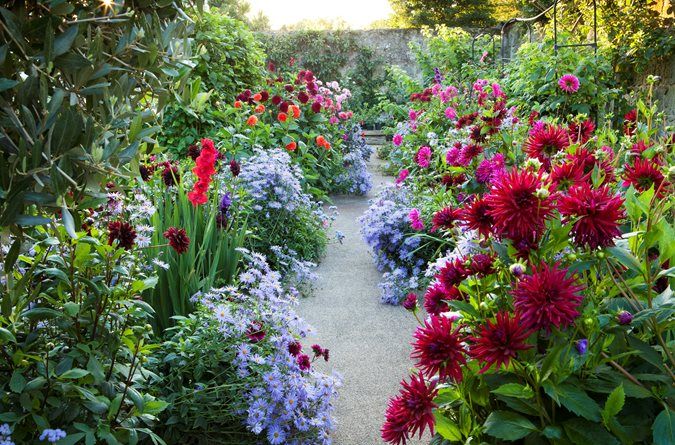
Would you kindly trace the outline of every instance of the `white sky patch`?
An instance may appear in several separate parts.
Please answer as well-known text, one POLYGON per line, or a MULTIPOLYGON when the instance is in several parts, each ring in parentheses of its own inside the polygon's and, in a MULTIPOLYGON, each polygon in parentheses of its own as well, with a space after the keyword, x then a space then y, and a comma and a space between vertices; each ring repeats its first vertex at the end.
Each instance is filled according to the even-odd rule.
POLYGON ((342 18, 354 29, 362 29, 374 21, 387 18, 392 12, 388 0, 249 0, 251 5, 252 16, 261 11, 270 18, 272 29, 278 29, 284 25, 290 25, 305 19, 333 19, 342 18))

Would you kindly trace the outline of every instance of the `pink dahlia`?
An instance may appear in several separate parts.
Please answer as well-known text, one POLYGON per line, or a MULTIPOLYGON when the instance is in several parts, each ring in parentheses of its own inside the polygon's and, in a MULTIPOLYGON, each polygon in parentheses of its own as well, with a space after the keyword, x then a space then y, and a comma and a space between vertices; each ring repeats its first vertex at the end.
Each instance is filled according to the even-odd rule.
POLYGON ((518 317, 510 317, 508 313, 504 312, 499 312, 494 323, 490 320, 480 327, 480 331, 477 335, 469 337, 470 344, 469 355, 481 363, 486 365, 479 372, 484 373, 494 365, 496 370, 503 366, 508 367, 511 360, 516 358, 518 351, 527 350, 533 346, 525 343, 532 331, 524 326, 520 321, 518 317))
POLYGON ((558 81, 558 85, 563 92, 570 94, 576 93, 579 89, 580 83, 579 79, 575 76, 571 74, 564 74, 558 81))
POLYGON ((396 184, 400 184, 405 181, 405 180, 409 175, 409 171, 408 169, 404 169, 400 171, 398 176, 395 182, 396 184))
POLYGON ((492 189, 485 199, 490 207, 489 214, 495 219, 494 231, 500 235, 513 240, 536 240, 545 228, 545 221, 551 216, 553 209, 553 202, 550 196, 544 197, 538 196, 537 191, 543 187, 542 178, 542 172, 536 173, 528 169, 520 171, 514 168, 509 172, 504 174, 495 181, 492 189))
POLYGON ((402 135, 397 133, 396 135, 395 133, 392 139, 392 143, 397 147, 401 145, 403 141, 403 137, 402 135))
POLYGON ((456 382, 462 381, 462 365, 466 364, 465 350, 463 344, 464 340, 460 332, 460 327, 453 327, 453 321, 448 317, 431 315, 425 322, 423 326, 418 327, 413 335, 415 340, 411 357, 416 360, 417 367, 428 377, 438 374, 440 379, 444 380, 449 377, 456 382))
POLYGON ((619 194, 613 194, 609 188, 605 186, 594 190, 586 182, 569 189, 568 193, 562 196, 558 201, 559 210, 565 223, 573 221, 572 233, 574 237, 574 241, 577 246, 587 246, 592 249, 614 245, 613 239, 621 234, 619 227, 621 220, 626 216, 623 207, 624 201, 619 194))
POLYGON ((415 208, 409 211, 408 218, 411 226, 413 230, 420 231, 424 229, 424 224, 422 220, 421 219, 420 210, 415 208))
POLYGON ((427 146, 421 146, 415 156, 415 161, 417 165, 423 168, 428 168, 430 164, 431 154, 432 156, 431 148, 427 146))
POLYGON ((512 291, 516 311, 519 315, 523 326, 529 329, 544 329, 549 332, 552 326, 559 328, 565 328, 574 322, 579 315, 577 310, 584 298, 578 293, 585 288, 577 283, 574 276, 568 276, 567 269, 559 269, 558 264, 550 266, 542 262, 538 267, 534 266, 531 275, 524 275, 519 283, 517 288, 512 291))

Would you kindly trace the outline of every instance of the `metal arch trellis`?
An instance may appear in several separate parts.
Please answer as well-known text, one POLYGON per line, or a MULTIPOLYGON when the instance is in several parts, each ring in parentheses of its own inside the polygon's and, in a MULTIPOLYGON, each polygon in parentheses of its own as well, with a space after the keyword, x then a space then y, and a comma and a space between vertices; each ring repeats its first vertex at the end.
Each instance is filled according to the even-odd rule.
POLYGON ((554 35, 554 52, 557 53, 560 48, 571 47, 594 47, 594 52, 597 56, 598 43, 597 45, 597 4, 596 0, 592 0, 593 10, 593 42, 587 43, 568 44, 564 45, 558 45, 558 33, 557 10, 558 0, 555 0, 553 4, 553 13, 554 35))

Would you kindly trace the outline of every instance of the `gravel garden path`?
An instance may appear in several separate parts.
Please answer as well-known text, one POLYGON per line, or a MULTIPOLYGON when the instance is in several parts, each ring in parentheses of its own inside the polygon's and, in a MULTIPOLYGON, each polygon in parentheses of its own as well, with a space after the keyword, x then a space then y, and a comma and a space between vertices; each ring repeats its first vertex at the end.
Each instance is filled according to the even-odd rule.
POLYGON ((345 236, 342 244, 331 244, 318 270, 318 279, 315 295, 302 301, 298 312, 316 329, 317 334, 305 340, 306 349, 315 342, 330 349, 330 362, 315 364, 323 371, 336 371, 342 375, 343 381, 336 404, 337 429, 333 436, 335 445, 378 445, 383 443, 379 431, 384 419, 384 413, 389 397, 398 393, 400 380, 408 376, 410 365, 410 343, 416 323, 413 317, 400 307, 384 305, 379 302, 380 291, 377 285, 381 276, 374 265, 369 249, 360 236, 358 219, 368 207, 368 202, 384 184, 392 182, 391 178, 382 176, 379 159, 375 158, 369 165, 373 178, 374 189, 366 197, 342 196, 332 198, 340 213, 334 223, 334 229, 342 232, 345 236))

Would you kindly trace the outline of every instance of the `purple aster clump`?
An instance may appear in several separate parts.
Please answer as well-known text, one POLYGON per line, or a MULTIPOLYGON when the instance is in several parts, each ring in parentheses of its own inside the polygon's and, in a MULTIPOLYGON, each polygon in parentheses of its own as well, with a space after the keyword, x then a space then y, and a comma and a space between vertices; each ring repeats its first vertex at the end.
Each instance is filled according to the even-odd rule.
POLYGON ((379 270, 384 273, 380 288, 382 292, 381 301, 388 304, 400 304, 409 292, 417 289, 419 285, 418 281, 423 275, 423 271, 426 260, 422 255, 416 252, 421 245, 421 238, 411 230, 408 218, 411 208, 412 193, 404 186, 392 186, 384 189, 376 199, 372 200, 368 209, 360 219, 361 231, 364 239, 373 251, 375 263, 379 270))
POLYGON ((372 187, 372 177, 367 167, 367 162, 370 158, 373 152, 372 146, 368 145, 362 133, 362 129, 360 125, 354 125, 351 130, 346 131, 344 135, 345 144, 344 145, 343 164, 345 171, 336 177, 336 183, 341 190, 350 194, 363 195, 367 193, 372 187))
POLYGON ((241 249, 247 261, 238 280, 238 285, 211 290, 196 297, 199 313, 216 324, 224 345, 236 352, 233 362, 238 380, 231 383, 242 388, 241 405, 237 411, 247 429, 270 445, 289 443, 287 439, 293 438, 293 443, 330 444, 330 431, 334 428, 333 411, 333 402, 340 384, 339 377, 322 374, 298 358, 304 356, 299 340, 308 334, 310 327, 293 311, 298 302, 298 292, 282 283, 280 273, 271 269, 264 256, 241 249), (252 340, 252 330, 265 333, 261 340, 252 340))
POLYGON ((0 425, 0 445, 15 445, 15 444, 12 440, 11 436, 12 432, 11 429, 7 423, 3 423, 5 424, 0 425))
POLYGON ((55 443, 60 440, 66 437, 67 433, 60 429, 44 429, 39 437, 39 441, 46 441, 50 443, 55 443))

